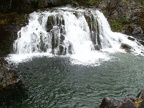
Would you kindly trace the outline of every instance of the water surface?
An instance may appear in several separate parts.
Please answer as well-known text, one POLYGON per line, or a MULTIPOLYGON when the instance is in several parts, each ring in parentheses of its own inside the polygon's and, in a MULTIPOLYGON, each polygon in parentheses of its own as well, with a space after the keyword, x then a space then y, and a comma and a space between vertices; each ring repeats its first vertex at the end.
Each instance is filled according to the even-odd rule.
POLYGON ((83 65, 75 65, 70 63, 70 58, 66 57, 49 57, 35 58, 31 61, 19 64, 17 68, 21 71, 19 73, 25 85, 28 90, 27 90, 25 95, 17 99, 18 100, 11 101, 10 108, 94 108, 100 104, 101 100, 105 97, 111 97, 120 100, 124 99, 126 97, 134 97, 137 95, 138 91, 144 88, 144 65, 143 67, 144 62, 144 58, 140 56, 135 56, 131 54, 115 54, 110 61, 106 61, 102 63, 98 66, 88 65, 89 66, 83 65))

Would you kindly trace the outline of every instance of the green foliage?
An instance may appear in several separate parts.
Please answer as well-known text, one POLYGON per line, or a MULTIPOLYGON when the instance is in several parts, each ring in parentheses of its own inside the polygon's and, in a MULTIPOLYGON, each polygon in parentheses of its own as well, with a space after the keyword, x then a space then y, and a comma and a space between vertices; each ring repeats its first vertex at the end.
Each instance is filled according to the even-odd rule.
POLYGON ((17 27, 21 26, 21 24, 25 24, 28 20, 28 15, 26 14, 24 15, 17 15, 17 19, 16 17, 15 22, 17 27))
POLYGON ((119 18, 118 21, 123 24, 125 24, 129 23, 129 21, 127 17, 123 16, 119 18))
POLYGON ((73 3, 73 0, 61 0, 61 4, 63 5, 66 4, 73 3))
POLYGON ((115 21, 111 21, 110 24, 113 31, 117 31, 117 32, 121 31, 122 27, 122 24, 116 20, 115 21))
POLYGON ((120 32, 122 29, 123 25, 129 24, 130 22, 125 16, 121 16, 123 17, 118 18, 115 20, 110 21, 110 24, 113 31, 115 31, 120 32))
POLYGON ((144 0, 141 0, 141 4, 144 5, 144 0))
POLYGON ((62 4, 73 3, 77 5, 84 6, 94 5, 97 4, 98 0, 61 0, 62 4))
POLYGON ((7 84, 6 86, 6 83, 1 81, 0 84, 0 88, 3 87, 1 88, 6 88, 7 84))
POLYGON ((90 5, 94 5, 99 1, 97 0, 87 0, 87 4, 90 5))

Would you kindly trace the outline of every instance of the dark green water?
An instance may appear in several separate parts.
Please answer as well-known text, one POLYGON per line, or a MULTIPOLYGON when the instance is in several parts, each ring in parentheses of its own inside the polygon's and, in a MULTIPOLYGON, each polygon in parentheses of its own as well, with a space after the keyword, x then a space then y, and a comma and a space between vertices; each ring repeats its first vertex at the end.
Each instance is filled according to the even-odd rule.
POLYGON ((129 97, 134 97, 137 95, 138 91, 144 88, 144 58, 139 56, 135 56, 130 54, 115 54, 113 59, 109 61, 103 63, 99 66, 92 66, 72 65, 69 58, 59 58, 61 57, 49 58, 45 57, 41 58, 36 58, 31 61, 19 64, 17 69, 21 70, 19 74, 21 75, 22 79, 28 90, 24 95, 17 99, 11 101, 10 108, 94 108, 100 104, 101 100, 105 97, 111 97, 116 99, 121 100, 128 96, 129 97))

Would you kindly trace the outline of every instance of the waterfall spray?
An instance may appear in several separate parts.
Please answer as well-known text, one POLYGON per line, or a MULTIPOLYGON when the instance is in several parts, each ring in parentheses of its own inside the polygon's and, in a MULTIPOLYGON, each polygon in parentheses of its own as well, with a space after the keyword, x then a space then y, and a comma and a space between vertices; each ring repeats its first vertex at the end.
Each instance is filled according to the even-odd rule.
POLYGON ((134 41, 129 40, 127 36, 123 34, 114 32, 112 32, 109 24, 107 20, 104 16, 103 13, 98 10, 92 9, 82 9, 62 8, 58 8, 51 11, 38 12, 34 12, 29 15, 29 24, 24 27, 22 27, 20 31, 17 32, 18 36, 13 45, 14 49, 15 55, 21 55, 25 56, 36 55, 68 55, 75 61, 83 62, 88 63, 94 63, 100 59, 107 60, 108 60, 109 57, 107 55, 108 52, 120 52, 118 51, 124 52, 124 50, 121 46, 124 44, 130 46, 130 52, 137 54, 141 54, 141 53, 144 49, 136 40, 134 41))

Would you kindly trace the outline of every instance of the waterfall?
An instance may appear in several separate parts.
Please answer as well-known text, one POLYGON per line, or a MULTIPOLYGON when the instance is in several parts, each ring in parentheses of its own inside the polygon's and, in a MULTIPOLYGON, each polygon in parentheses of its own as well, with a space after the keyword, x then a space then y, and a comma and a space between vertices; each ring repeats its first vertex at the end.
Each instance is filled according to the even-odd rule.
POLYGON ((85 51, 89 51, 93 49, 94 49, 90 37, 90 32, 88 24, 83 14, 83 13, 76 12, 78 13, 71 12, 67 12, 60 10, 59 11, 57 10, 59 12, 47 12, 49 11, 43 12, 35 12, 30 15, 29 24, 21 29, 18 33, 18 39, 15 41, 14 46, 14 51, 18 54, 37 53, 41 53, 43 52, 57 54, 68 54, 81 52, 85 51))
POLYGON ((122 45, 128 46, 131 52, 137 54, 141 54, 142 50, 144 49, 136 40, 134 41, 129 40, 127 36, 123 34, 114 32, 112 32, 109 24, 103 13, 98 10, 94 9, 82 9, 62 8, 58 8, 56 9, 52 9, 48 11, 46 11, 34 12, 29 15, 29 22, 26 26, 21 28, 21 29, 17 34, 18 36, 13 45, 15 55, 24 55, 22 56, 39 55, 43 54, 46 55, 67 55, 71 56, 74 60, 85 62, 90 62, 88 63, 94 62, 100 59, 103 59, 108 60, 108 57, 106 52, 124 51, 126 49, 122 49, 122 45))

